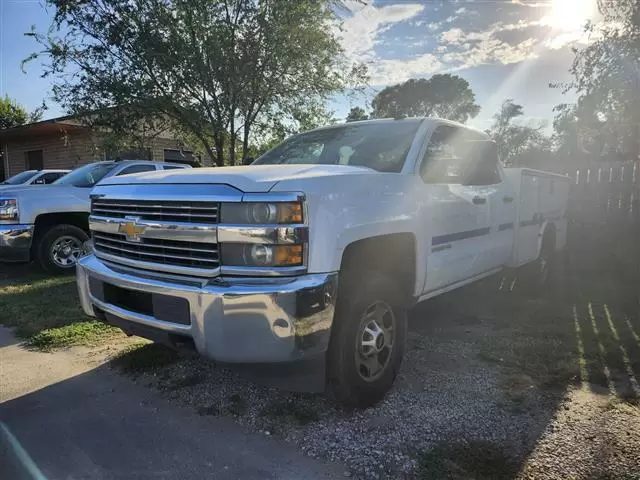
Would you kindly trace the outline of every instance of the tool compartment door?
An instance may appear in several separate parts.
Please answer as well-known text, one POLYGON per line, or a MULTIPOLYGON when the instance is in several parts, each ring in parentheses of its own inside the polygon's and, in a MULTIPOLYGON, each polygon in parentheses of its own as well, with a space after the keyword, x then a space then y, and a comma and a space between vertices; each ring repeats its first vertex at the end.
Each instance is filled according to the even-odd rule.
POLYGON ((522 265, 534 260, 538 257, 539 237, 542 220, 539 209, 540 203, 540 184, 541 178, 536 176, 530 175, 523 172, 521 177, 520 194, 518 200, 518 219, 516 223, 516 229, 514 255, 516 265, 522 265))

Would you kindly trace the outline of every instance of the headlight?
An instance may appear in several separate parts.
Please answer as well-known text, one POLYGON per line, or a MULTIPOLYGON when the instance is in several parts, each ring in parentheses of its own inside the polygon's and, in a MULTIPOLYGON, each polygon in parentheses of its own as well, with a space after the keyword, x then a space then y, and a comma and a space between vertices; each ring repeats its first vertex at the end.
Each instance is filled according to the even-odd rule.
POLYGON ((228 266, 253 267, 290 267, 303 265, 303 245, 276 245, 254 244, 236 244, 230 243, 221 245, 221 254, 223 265, 228 266))
POLYGON ((281 202, 277 203, 229 203, 221 205, 221 213, 220 222, 228 224, 261 224, 265 225, 274 224, 294 224, 303 222, 303 213, 302 204, 298 202, 281 202))
POLYGON ((18 221, 18 207, 16 199, 12 199, 0 198, 0 221, 18 221))

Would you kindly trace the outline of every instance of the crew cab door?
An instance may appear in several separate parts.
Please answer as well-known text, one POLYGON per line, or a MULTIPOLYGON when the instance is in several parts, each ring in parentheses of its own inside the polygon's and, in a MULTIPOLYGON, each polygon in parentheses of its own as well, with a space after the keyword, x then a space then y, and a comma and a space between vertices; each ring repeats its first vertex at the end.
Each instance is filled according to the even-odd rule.
POLYGON ((514 237, 514 224, 516 213, 515 194, 511 186, 504 181, 504 174, 498 159, 497 148, 495 142, 486 140, 469 142, 468 147, 469 151, 475 152, 466 177, 465 184, 476 188, 478 196, 486 200, 488 207, 489 222, 490 230, 488 236, 484 237, 482 249, 477 260, 480 274, 504 266, 508 261, 512 252, 514 237))
POLYGON ((429 251, 424 293, 442 289, 483 273, 487 267, 486 251, 489 241, 490 225, 489 204, 486 187, 466 183, 466 179, 478 153, 469 148, 469 132, 464 129, 448 125, 440 125, 434 130, 420 165, 419 173, 424 183, 422 221, 428 233, 429 245, 425 246, 429 251))

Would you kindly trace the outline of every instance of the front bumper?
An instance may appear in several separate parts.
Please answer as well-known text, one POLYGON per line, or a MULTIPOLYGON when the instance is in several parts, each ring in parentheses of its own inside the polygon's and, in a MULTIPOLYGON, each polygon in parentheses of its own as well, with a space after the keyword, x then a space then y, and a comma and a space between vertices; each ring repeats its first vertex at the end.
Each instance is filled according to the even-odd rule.
POLYGON ((86 314, 117 324, 127 331, 156 339, 155 332, 177 341, 192 340, 198 353, 218 361, 236 363, 257 363, 288 362, 315 358, 326 351, 329 342, 337 292, 337 274, 311 274, 293 278, 218 278, 208 282, 193 282, 144 277, 105 263, 90 254, 79 261, 77 267, 77 282, 82 306, 86 314), (130 299, 127 305, 132 305, 131 295, 152 297, 153 311, 145 313, 114 304, 97 291, 103 284, 130 299), (167 320, 167 305, 174 305, 173 301, 181 302, 186 308, 179 307, 175 311, 187 310, 187 319, 178 324, 167 320), (162 312, 154 305, 164 305, 162 312))
POLYGON ((29 261, 30 257, 30 251, 33 237, 34 225, 8 224, 0 224, 0 261, 29 261))

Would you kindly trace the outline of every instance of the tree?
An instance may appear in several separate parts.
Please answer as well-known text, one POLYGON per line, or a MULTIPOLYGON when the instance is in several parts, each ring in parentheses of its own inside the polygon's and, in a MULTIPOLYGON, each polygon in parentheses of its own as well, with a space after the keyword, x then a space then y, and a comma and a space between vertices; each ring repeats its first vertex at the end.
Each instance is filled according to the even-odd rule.
POLYGON ((81 2, 64 0, 46 0, 56 11, 52 34, 31 33, 44 49, 27 60, 43 55, 51 59, 44 74, 54 78, 53 97, 73 113, 104 112, 115 106, 127 106, 130 117, 141 118, 155 116, 171 120, 175 129, 197 139, 204 151, 220 165, 227 163, 235 164, 238 143, 242 144, 242 157, 248 155, 252 130, 272 117, 289 118, 308 105, 314 105, 350 84, 351 80, 362 81, 367 71, 346 65, 338 39, 329 25, 334 19, 330 1, 292 2, 284 0, 86 0, 81 2))
POLYGON ((585 29, 591 36, 591 42, 584 48, 577 50, 570 71, 574 78, 564 91, 574 90, 578 95, 578 101, 573 111, 580 132, 579 136, 585 137, 583 130, 589 131, 595 124, 598 130, 598 139, 591 139, 596 143, 601 154, 640 155, 640 3, 636 0, 598 0, 598 6, 604 20, 596 24, 590 22, 585 29))
POLYGON ((457 75, 443 74, 437 74, 428 79, 410 79, 403 83, 387 87, 378 93, 373 100, 372 105, 373 111, 371 117, 376 118, 410 116, 435 116, 465 123, 470 118, 474 118, 480 112, 480 107, 475 102, 475 96, 467 81, 457 75))
POLYGON ((37 109, 30 113, 28 113, 26 109, 5 95, 5 98, 0 97, 0 130, 23 125, 27 123, 35 122, 40 120, 42 116, 44 107, 37 109))
POLYGON ((523 107, 510 99, 503 101, 500 111, 493 116, 494 122, 487 133, 491 135, 497 146, 499 157, 506 166, 533 165, 541 162, 548 157, 551 149, 551 139, 543 134, 544 125, 522 125, 513 123, 515 119, 524 115, 523 107))
POLYGON ((346 122, 350 122, 357 121, 366 120, 369 118, 364 109, 360 107, 352 107, 349 112, 346 118, 346 122))

